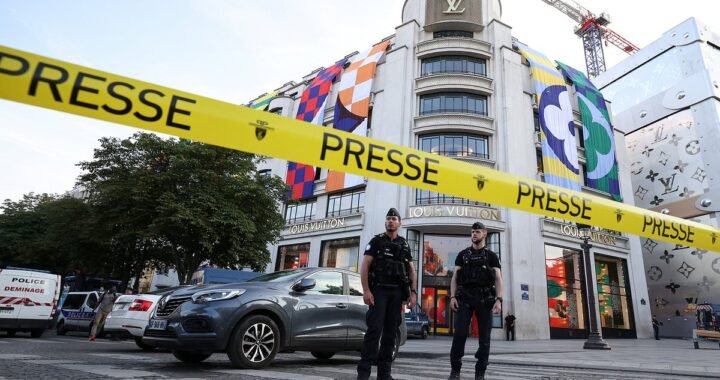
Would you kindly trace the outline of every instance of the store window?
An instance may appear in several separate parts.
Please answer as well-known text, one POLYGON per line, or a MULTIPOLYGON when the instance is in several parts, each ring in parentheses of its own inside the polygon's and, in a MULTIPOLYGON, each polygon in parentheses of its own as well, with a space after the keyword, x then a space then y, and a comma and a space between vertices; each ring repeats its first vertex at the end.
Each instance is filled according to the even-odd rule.
POLYGON ((337 295, 343 295, 344 293, 343 278, 342 273, 333 271, 323 271, 311 275, 306 278, 315 279, 316 284, 313 288, 305 291, 305 294, 314 294, 337 295))
POLYGON ((316 210, 316 199, 310 199, 304 201, 289 203, 286 205, 285 220, 285 224, 292 224, 296 223, 309 221, 314 219, 316 210))
POLYGON ((424 76, 442 73, 464 73, 485 76, 487 75, 486 60, 467 56, 440 56, 422 60, 421 67, 421 75, 424 76))
POLYGON ((324 267, 341 268, 357 272, 358 270, 358 261, 360 240, 359 236, 350 238, 326 241, 322 242, 319 267, 324 267))
POLYGON ((424 95, 420 97, 420 115, 424 115, 440 113, 466 113, 488 116, 487 101, 487 96, 468 93, 436 93, 434 94, 424 95))
POLYGON ((335 217, 344 215, 348 215, 360 213, 364 209, 365 193, 365 188, 363 188, 346 191, 330 195, 328 201, 328 206, 327 217, 335 217))
POLYGON ((598 304, 602 329, 620 329, 629 330, 633 328, 631 321, 631 311, 629 307, 632 303, 628 299, 631 293, 629 287, 629 282, 627 279, 627 271, 626 260, 602 255, 595 255, 595 264, 598 294, 598 304))
MULTIPOLYGON (((454 236, 432 235, 425 234, 423 249, 423 276, 431 276, 452 277, 455 263, 458 253, 471 245, 469 226, 467 236, 454 236)), ((501 260, 499 232, 489 232, 486 241, 487 247, 497 254, 501 260)))
MULTIPOLYGON (((423 310, 430 310, 429 314, 433 320, 434 331, 438 333, 449 333, 451 328, 451 320, 455 316, 449 309, 449 286, 458 253, 471 245, 469 231, 467 236, 424 235, 423 250, 423 275, 422 304, 423 310), (448 317, 450 311, 453 316, 448 317), (430 286, 435 284, 439 286, 430 286)), ((489 232, 486 239, 487 247, 497 254, 500 260, 500 234, 496 232, 489 232)), ((502 328, 502 314, 493 314, 492 321, 493 328, 502 328)), ((471 334, 477 337, 477 331, 472 330, 471 334)))
POLYGON ((584 337, 585 323, 585 290, 582 279, 583 268, 580 251, 545 244, 547 288, 549 321, 551 331, 551 337, 556 338, 565 337, 584 337))
POLYGON ((303 268, 308 267, 309 251, 310 243, 299 244, 280 246, 278 249, 278 256, 276 262, 276 270, 283 270, 303 268))

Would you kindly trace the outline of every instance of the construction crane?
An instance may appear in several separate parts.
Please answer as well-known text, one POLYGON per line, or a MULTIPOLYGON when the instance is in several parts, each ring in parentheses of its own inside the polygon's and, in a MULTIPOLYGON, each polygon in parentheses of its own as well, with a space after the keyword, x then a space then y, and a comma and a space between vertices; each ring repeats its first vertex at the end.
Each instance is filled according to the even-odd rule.
POLYGON ((604 12, 597 16, 576 2, 571 0, 541 0, 545 3, 554 7, 572 19, 577 23, 574 33, 582 38, 584 49, 588 77, 595 77, 606 70, 605 60, 602 42, 603 39, 629 54, 639 51, 638 47, 617 33, 606 27, 611 21, 609 16, 604 12))

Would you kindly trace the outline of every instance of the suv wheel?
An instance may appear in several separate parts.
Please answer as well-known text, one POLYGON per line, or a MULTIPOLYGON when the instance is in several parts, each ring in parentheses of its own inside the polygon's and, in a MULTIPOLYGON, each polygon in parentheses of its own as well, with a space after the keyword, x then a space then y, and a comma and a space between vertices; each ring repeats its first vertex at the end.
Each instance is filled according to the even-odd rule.
POLYGON ((190 363, 198 363, 203 361, 210 357, 213 353, 208 353, 195 351, 183 350, 176 349, 172 351, 173 355, 179 360, 183 362, 190 363))
POLYGON ((335 355, 335 352, 326 352, 312 351, 311 354, 316 358, 320 360, 327 360, 331 358, 335 355))
POLYGON ((142 341, 142 337, 136 336, 134 339, 137 346, 143 350, 148 351, 154 350, 158 347, 145 343, 142 341))
POLYGON ((38 338, 42 336, 45 330, 46 329, 41 328, 37 328, 35 329, 31 329, 30 333, 32 338, 38 338))
POLYGON ((56 327, 56 334, 61 336, 66 334, 67 332, 64 325, 64 321, 62 321, 58 323, 56 327))
POLYGON ((247 318, 242 321, 235 330, 229 344, 227 351, 228 356, 231 361, 233 366, 237 368, 259 369, 265 367, 271 363, 276 355, 281 341, 278 327, 272 319, 263 315, 255 315, 247 318))

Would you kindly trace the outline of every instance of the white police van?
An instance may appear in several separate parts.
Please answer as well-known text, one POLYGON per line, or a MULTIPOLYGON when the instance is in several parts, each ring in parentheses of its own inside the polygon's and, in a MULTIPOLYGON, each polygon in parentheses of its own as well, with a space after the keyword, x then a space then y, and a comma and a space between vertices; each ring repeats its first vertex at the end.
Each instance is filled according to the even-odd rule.
POLYGON ((6 331, 8 336, 12 336, 19 331, 29 331, 32 337, 40 337, 46 329, 50 327, 55 314, 60 293, 61 280, 59 275, 48 273, 50 272, 29 269, 8 267, 0 270, 0 331, 6 331))

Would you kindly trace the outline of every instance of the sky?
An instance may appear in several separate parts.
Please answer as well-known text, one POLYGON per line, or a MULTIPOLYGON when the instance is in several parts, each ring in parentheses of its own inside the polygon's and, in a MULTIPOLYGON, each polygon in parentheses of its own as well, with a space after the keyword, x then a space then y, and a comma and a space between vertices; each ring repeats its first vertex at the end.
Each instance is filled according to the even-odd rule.
MULTIPOLYGON (((175 0, 101 2, 97 1, 3 0, 0 15, 0 45, 22 50, 116 74, 229 102, 242 104, 289 81, 298 81, 316 68, 328 66, 350 53, 364 50, 395 32, 395 27, 401 24, 403 0, 265 0, 261 1, 175 0)), ((29 192, 61 194, 72 189, 80 172, 78 162, 91 160, 100 137, 128 138, 136 129, 8 101, 0 101, 0 199, 18 200, 29 192)), ((704 0, 672 1, 668 0, 579 0, 582 5, 595 13, 607 12, 612 18, 611 28, 638 46, 643 47, 660 37, 662 33, 690 17, 696 17, 720 35, 719 2, 704 0)), ((546 55, 580 69, 585 68, 581 41, 573 33, 574 21, 540 0, 503 0, 503 22, 512 27, 513 36, 546 55)), ((608 67, 620 62, 626 55, 609 45, 605 50, 608 67)))

